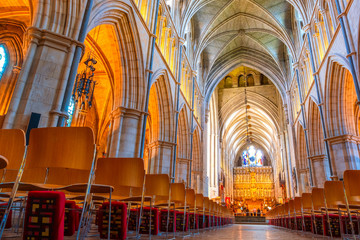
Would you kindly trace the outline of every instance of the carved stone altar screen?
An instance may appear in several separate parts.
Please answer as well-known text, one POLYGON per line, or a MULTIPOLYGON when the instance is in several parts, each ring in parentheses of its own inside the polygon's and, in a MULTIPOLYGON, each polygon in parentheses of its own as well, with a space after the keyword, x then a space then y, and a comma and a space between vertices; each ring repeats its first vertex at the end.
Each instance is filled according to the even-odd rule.
POLYGON ((273 171, 272 167, 268 166, 261 167, 234 167, 234 200, 236 205, 240 208, 245 207, 251 211, 254 209, 258 209, 262 210, 273 202, 274 196, 274 188, 273 171))

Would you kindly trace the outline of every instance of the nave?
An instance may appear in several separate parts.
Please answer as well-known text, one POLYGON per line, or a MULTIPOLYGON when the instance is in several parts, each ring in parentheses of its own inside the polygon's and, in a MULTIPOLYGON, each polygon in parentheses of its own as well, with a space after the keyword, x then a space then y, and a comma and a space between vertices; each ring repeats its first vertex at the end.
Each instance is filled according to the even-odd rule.
POLYGON ((358 190, 360 163, 360 0, 0 0, 0 239, 15 238, 28 240, 49 239, 77 239, 186 238, 205 238, 210 235, 241 235, 256 238, 255 233, 273 237, 273 232, 284 238, 297 236, 358 238, 360 194, 358 190), (240 222, 270 224, 258 226, 236 225, 240 222))

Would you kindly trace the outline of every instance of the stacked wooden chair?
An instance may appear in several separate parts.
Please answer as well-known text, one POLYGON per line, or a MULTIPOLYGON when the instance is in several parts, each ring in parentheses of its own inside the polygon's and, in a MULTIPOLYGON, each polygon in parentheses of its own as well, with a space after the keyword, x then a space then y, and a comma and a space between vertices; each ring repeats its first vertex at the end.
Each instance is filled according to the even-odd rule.
POLYGON ((345 170, 343 181, 326 181, 323 188, 312 188, 311 193, 303 193, 301 197, 296 197, 283 204, 277 206, 267 213, 267 217, 269 224, 299 231, 312 232, 312 234, 325 236, 333 238, 350 238, 355 239, 359 238, 360 221, 360 188, 357 186, 360 181, 360 170, 345 170))
POLYGON ((200 194, 196 194, 193 189, 186 189, 184 183, 171 183, 168 174, 145 174, 143 159, 137 158, 97 158, 96 146, 92 129, 85 127, 70 127, 66 128, 40 128, 31 130, 27 147, 24 132, 20 130, 0 130, 0 168, 2 175, 0 199, 4 203, 0 205, 1 228, 0 239, 3 235, 5 228, 11 227, 12 211, 19 212, 17 230, 22 224, 23 239, 40 238, 58 239, 76 234, 79 239, 87 237, 91 231, 95 231, 103 239, 125 239, 132 236, 139 238, 143 235, 151 236, 160 234, 168 236, 169 232, 173 239, 177 232, 183 235, 198 234, 200 229, 206 229, 223 226, 232 222, 232 215, 230 211, 200 194))

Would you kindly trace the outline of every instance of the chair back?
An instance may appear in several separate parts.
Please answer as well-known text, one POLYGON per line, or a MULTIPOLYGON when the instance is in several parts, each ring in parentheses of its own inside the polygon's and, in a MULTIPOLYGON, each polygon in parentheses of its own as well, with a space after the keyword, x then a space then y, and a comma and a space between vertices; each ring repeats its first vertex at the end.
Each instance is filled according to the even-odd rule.
POLYGON ((204 205, 205 211, 209 211, 210 207, 210 201, 208 197, 204 197, 203 199, 203 203, 204 205))
POLYGON ((311 193, 303 193, 302 196, 301 200, 302 204, 302 209, 307 211, 311 211, 312 207, 312 198, 311 193))
POLYGON ((134 188, 136 189, 140 189, 143 187, 145 175, 144 164, 143 160, 140 158, 100 158, 97 160, 97 164, 95 176, 95 183, 97 184, 110 185, 114 187, 114 196, 128 196, 132 195, 130 189, 134 188))
MULTIPOLYGON (((67 186, 76 183, 81 183, 85 184, 88 182, 90 171, 88 170, 83 170, 67 168, 50 168, 48 171, 47 179, 46 183, 49 184, 59 185, 63 185, 67 186)), ((45 175, 43 174, 47 172, 45 170, 40 168, 35 168, 37 169, 27 169, 24 171, 23 182, 27 181, 40 182, 33 179, 34 178, 30 179, 26 176, 32 172, 37 171, 42 173, 38 175, 45 175)))
POLYGON ((290 212, 289 202, 286 202, 284 205, 284 215, 288 215, 290 212))
POLYGON ((344 191, 344 186, 342 181, 326 181, 324 184, 324 190, 326 206, 329 208, 337 208, 338 204, 346 204, 345 196, 344 191))
POLYGON ((168 200, 169 198, 170 183, 170 179, 168 175, 166 174, 146 174, 145 179, 145 195, 150 196, 155 196, 156 201, 161 200, 168 200))
POLYGON ((95 147, 94 135, 92 129, 87 127, 55 127, 51 128, 39 128, 31 130, 25 169, 34 168, 69 168, 90 171, 92 166, 95 147))
POLYGON ((192 189, 186 189, 186 205, 190 207, 195 207, 195 191, 192 189))
POLYGON ((360 202, 360 187, 356 185, 360 183, 360 170, 345 170, 344 173, 344 184, 347 200, 348 198, 349 204, 359 204, 360 202))
POLYGON ((311 195, 312 199, 313 206, 314 210, 319 210, 323 207, 325 207, 324 193, 324 189, 322 188, 313 188, 312 191, 311 195))
POLYGON ((170 188, 171 186, 171 201, 177 204, 185 204, 185 187, 184 183, 171 183, 170 188))
POLYGON ((19 129, 0 129, 0 155, 4 156, 8 161, 8 163, 6 169, 9 170, 16 170, 16 174, 19 169, 23 160, 24 156, 26 142, 25 137, 25 132, 19 129))
POLYGON ((295 208, 294 200, 292 199, 290 200, 289 201, 289 205, 288 203, 290 214, 294 214, 295 208))
POLYGON ((204 206, 204 199, 203 194, 196 194, 195 199, 196 203, 196 207, 200 210, 202 210, 204 206))
POLYGON ((302 212, 302 198, 300 197, 295 197, 294 200, 294 205, 295 211, 298 215, 299 214, 302 212))

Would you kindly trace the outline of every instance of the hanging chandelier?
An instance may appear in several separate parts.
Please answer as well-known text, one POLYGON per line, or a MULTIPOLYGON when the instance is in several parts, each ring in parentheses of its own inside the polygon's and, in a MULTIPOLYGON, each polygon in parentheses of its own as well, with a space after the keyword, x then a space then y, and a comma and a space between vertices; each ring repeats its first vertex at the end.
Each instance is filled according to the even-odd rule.
POLYGON ((245 67, 244 66, 244 71, 245 87, 245 106, 246 120, 245 118, 246 122, 246 141, 249 145, 252 142, 250 136, 251 132, 249 132, 249 128, 251 125, 250 126, 249 121, 251 117, 249 116, 248 115, 248 109, 250 109, 250 106, 248 105, 247 94, 247 88, 246 90, 247 84, 247 79, 245 71, 245 67))
POLYGON ((93 59, 89 53, 87 60, 83 63, 87 66, 86 67, 83 72, 77 75, 72 97, 75 105, 79 104, 79 110, 86 111, 84 110, 89 110, 92 106, 93 97, 94 91, 96 85, 96 81, 92 78, 94 78, 94 73, 95 69, 94 66, 97 62, 94 58, 93 59))

